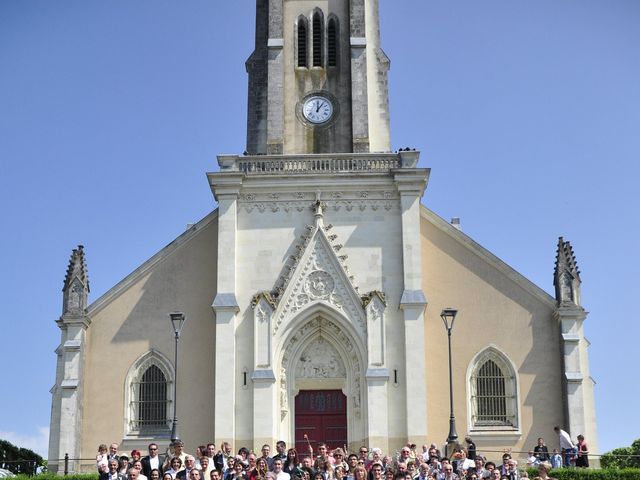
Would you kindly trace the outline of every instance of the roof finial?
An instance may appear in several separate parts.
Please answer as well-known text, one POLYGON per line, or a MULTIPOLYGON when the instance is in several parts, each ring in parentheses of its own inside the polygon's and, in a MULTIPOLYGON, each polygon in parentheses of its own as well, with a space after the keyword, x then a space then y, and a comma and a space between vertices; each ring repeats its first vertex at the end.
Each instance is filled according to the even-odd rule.
POLYGON ((318 229, 322 229, 324 225, 323 218, 323 212, 327 205, 320 200, 321 196, 321 192, 317 190, 315 200, 312 207, 314 210, 315 224, 318 229))

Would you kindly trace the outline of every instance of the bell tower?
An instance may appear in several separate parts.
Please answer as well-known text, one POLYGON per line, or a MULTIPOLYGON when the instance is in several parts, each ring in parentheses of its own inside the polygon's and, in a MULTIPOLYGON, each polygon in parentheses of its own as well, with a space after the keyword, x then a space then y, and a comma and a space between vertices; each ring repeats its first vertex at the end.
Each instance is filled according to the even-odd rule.
POLYGON ((422 290, 420 200, 428 183, 429 169, 418 168, 419 152, 407 150, 391 153, 387 83, 389 61, 380 47, 378 0, 256 0, 255 49, 245 64, 249 75, 247 145, 244 155, 218 155, 219 171, 207 173, 212 192, 217 202, 217 288, 212 304, 215 315, 215 437, 259 444, 283 439, 289 443, 305 442, 299 434, 312 423, 323 431, 341 432, 338 438, 352 445, 374 444, 386 450, 393 435, 426 443, 427 409, 415 407, 415 399, 426 399, 426 382, 411 383, 401 395, 391 391, 390 369, 401 364, 404 371, 426 372, 424 312, 427 300, 422 290), (318 419, 300 403, 319 397, 336 404, 318 419), (368 293, 363 297, 355 283, 357 277, 364 278, 368 293), (403 426, 394 415, 399 408, 409 413, 403 426), (400 356, 386 345, 403 345, 400 356), (253 328, 240 327, 253 316, 253 328), (371 271, 392 272, 388 278, 371 271), (230 405, 243 414, 230 414, 230 405))
POLYGON ((390 62, 380 47, 378 0, 256 0, 256 34, 255 49, 246 64, 249 77, 247 139, 247 151, 249 155, 288 155, 297 154, 390 152, 390 143, 387 74, 390 62))

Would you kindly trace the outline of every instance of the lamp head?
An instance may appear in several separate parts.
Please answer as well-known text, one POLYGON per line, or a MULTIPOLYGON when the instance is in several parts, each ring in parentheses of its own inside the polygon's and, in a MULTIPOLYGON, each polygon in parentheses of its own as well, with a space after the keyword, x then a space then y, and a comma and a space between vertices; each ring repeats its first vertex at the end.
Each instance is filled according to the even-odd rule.
POLYGON ((181 312, 173 312, 168 314, 169 315, 176 337, 179 337, 181 331, 183 327, 185 320, 185 315, 181 312))
POLYGON ((446 328, 449 332, 453 327, 454 322, 456 317, 458 310, 448 307, 441 311, 440 315, 446 328))

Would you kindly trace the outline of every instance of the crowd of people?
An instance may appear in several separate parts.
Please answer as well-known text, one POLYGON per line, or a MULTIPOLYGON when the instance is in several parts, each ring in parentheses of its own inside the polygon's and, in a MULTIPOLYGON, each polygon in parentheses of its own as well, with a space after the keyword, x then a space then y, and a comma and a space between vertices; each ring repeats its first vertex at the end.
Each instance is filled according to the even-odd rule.
POLYGON ((378 448, 360 447, 357 453, 339 447, 331 450, 323 443, 318 443, 315 452, 309 442, 307 451, 301 454, 294 448, 288 449, 284 441, 277 441, 274 453, 268 444, 263 445, 259 454, 242 447, 235 454, 229 442, 223 442, 218 450, 213 443, 196 447, 194 455, 186 453, 182 441, 173 442, 165 454, 160 454, 157 443, 149 443, 147 455, 143 456, 140 450, 132 450, 130 456, 118 454, 118 444, 100 445, 96 460, 101 480, 486 480, 518 480, 528 477, 526 467, 538 469, 534 480, 553 480, 548 474, 551 469, 566 466, 588 466, 588 450, 583 437, 579 436, 577 445, 571 444, 569 435, 557 427, 563 455, 556 448, 550 453, 543 439, 539 438, 537 444, 520 467, 509 451, 502 453, 500 462, 492 462, 479 454, 471 438, 467 437, 464 446, 457 444, 449 456, 443 456, 436 445, 423 445, 421 453, 414 444, 404 445, 394 457, 385 454, 378 448), (568 436, 570 445, 562 443, 568 436))

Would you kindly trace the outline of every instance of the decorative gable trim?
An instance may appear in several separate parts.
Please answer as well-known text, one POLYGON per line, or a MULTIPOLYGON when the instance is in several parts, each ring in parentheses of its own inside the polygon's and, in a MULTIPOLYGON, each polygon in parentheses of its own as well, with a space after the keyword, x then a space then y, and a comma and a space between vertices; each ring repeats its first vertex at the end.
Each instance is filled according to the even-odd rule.
MULTIPOLYGON (((276 335, 282 325, 301 310, 318 303, 327 305, 345 314, 345 317, 353 320, 361 337, 366 339, 367 321, 362 299, 346 264, 347 255, 337 255, 344 246, 338 242, 338 235, 327 233, 334 227, 330 224, 325 227, 323 216, 326 204, 320 201, 318 192, 315 202, 311 206, 314 211, 315 225, 308 225, 306 234, 301 237, 301 241, 296 247, 297 253, 291 256, 276 284, 271 292, 260 292, 253 297, 251 304, 255 314, 262 303, 268 305, 273 311, 269 316, 271 323, 272 334, 276 335)), ((370 294, 384 303, 384 294, 380 292, 370 294)))

